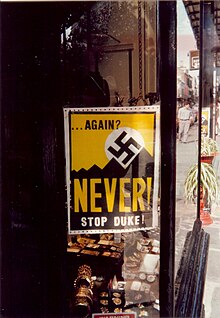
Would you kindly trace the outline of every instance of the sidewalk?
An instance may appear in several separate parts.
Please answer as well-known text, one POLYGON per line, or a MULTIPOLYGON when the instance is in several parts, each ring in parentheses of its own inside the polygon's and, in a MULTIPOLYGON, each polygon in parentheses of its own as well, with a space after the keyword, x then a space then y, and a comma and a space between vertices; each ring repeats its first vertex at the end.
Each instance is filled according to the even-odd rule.
MULTIPOLYGON (((184 201, 184 182, 188 169, 192 164, 197 162, 198 150, 197 142, 198 138, 198 126, 196 124, 190 128, 188 140, 187 144, 177 143, 177 154, 176 195, 177 200, 176 204, 176 270, 177 270, 187 232, 192 230, 193 224, 196 217, 196 205, 190 204, 186 204, 184 201)), ((220 308, 219 304, 220 298, 220 205, 214 208, 211 215, 214 222, 210 225, 203 227, 206 232, 210 234, 210 243, 206 279, 204 296, 205 314, 205 318, 215 318, 220 317, 220 308)), ((220 144, 220 136, 218 136, 219 146, 220 144)))
MULTIPOLYGON (((206 284, 205 289, 204 301, 206 313, 206 318, 213 318, 220 317, 220 308, 219 304, 220 298, 220 201, 218 206, 213 209, 211 215, 214 223, 205 227, 204 226, 204 230, 210 234, 210 242, 208 263, 207 272, 206 284)), ((220 148, 220 136, 217 136, 216 139, 220 148)), ((220 182, 220 172, 218 169, 218 176, 220 182)))

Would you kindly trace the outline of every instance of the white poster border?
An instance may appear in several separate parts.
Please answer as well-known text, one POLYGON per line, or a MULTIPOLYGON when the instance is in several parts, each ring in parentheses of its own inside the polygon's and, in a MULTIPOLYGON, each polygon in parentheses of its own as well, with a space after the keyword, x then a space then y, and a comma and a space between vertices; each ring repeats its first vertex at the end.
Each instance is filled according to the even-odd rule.
MULTIPOLYGON (((70 165, 70 122, 69 117, 70 113, 76 112, 80 113, 101 112, 111 113, 113 112, 128 113, 155 112, 156 117, 155 130, 155 142, 154 165, 154 180, 153 193, 152 216, 152 227, 145 228, 148 229, 158 227, 158 221, 159 215, 158 210, 158 206, 160 171, 159 167, 160 167, 160 105, 152 105, 150 106, 143 106, 121 107, 101 107, 81 108, 71 107, 67 106, 63 107, 64 119, 64 132, 65 154, 66 168, 65 166, 66 174, 66 183, 67 201, 66 203, 68 219, 68 235, 74 235, 80 233, 77 231, 71 231, 70 226, 70 216, 71 208, 70 201, 71 203, 70 190, 71 186, 70 175, 71 170, 70 165)), ((138 229, 127 230, 127 229, 114 230, 110 232, 116 233, 120 233, 132 231, 138 231, 138 229)), ((84 231, 84 233, 97 233, 96 230, 87 230, 89 231, 84 231)), ((106 233, 106 230, 98 230, 98 233, 106 233)))

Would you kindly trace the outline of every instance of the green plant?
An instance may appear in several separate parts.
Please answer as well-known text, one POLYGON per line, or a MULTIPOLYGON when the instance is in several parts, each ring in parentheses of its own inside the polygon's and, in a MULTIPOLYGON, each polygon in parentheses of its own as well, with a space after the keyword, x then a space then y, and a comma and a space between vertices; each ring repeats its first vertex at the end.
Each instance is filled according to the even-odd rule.
MULTIPOLYGON (((206 200, 208 204, 217 200, 218 194, 218 188, 217 177, 215 171, 212 166, 211 164, 201 162, 201 182, 200 182, 203 192, 203 196, 206 200)), ((185 195, 186 201, 189 201, 194 202, 196 197, 197 197, 198 181, 198 164, 194 164, 189 170, 184 184, 185 195)))
POLYGON ((201 140, 201 155, 204 156, 208 156, 212 155, 220 150, 219 149, 217 142, 213 139, 209 137, 202 137, 201 140))

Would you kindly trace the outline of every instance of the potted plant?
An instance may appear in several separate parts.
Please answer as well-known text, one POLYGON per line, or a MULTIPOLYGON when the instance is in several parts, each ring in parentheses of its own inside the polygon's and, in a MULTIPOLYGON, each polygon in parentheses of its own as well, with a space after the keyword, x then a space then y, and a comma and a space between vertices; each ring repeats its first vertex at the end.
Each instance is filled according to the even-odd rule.
POLYGON ((209 137, 202 137, 201 140, 201 161, 203 162, 212 163, 212 161, 215 155, 219 150, 218 144, 217 144, 216 140, 213 139, 209 137))
MULTIPOLYGON (((218 186, 216 173, 211 165, 207 163, 201 162, 201 181, 200 183, 203 190, 203 196, 208 204, 217 200, 218 194, 218 186)), ((193 164, 195 165, 192 165, 188 172, 184 185, 185 195, 186 201, 189 201, 194 202, 197 195, 198 179, 198 164, 193 164)))
MULTIPOLYGON (((215 171, 211 165, 205 162, 201 162, 201 169, 200 192, 200 218, 203 224, 211 224, 212 220, 209 213, 204 211, 204 207, 211 206, 211 204, 217 201, 219 188, 218 188, 217 177, 215 171)), ((194 164, 190 168, 186 177, 184 185, 185 195, 186 201, 190 201, 194 203, 197 196, 198 184, 198 164, 194 164)))
MULTIPOLYGON (((201 162, 200 187, 200 219, 203 225, 207 225, 213 223, 213 221, 210 215, 209 211, 212 203, 216 202, 218 198, 219 188, 215 171, 211 165, 205 162, 201 162)), ((194 203, 196 199, 198 190, 198 164, 194 164, 190 168, 185 180, 184 188, 186 201, 190 201, 194 203)))

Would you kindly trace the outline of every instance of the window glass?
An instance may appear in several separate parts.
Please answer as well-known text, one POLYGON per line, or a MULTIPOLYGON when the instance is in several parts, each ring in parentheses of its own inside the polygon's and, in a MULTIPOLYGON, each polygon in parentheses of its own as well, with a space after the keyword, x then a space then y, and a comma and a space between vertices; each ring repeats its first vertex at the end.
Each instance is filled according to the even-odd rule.
POLYGON ((177 146, 176 169, 176 245, 175 270, 178 271, 180 259, 182 255, 184 243, 186 238, 187 232, 192 230, 194 222, 197 216, 197 198, 196 194, 198 185, 196 175, 192 180, 191 176, 197 167, 198 157, 198 144, 199 122, 199 48, 196 43, 194 31, 186 9, 182 1, 177 1, 177 146))
POLYGON ((78 2, 78 13, 71 17, 71 23, 67 23, 63 29, 62 42, 62 70, 64 77, 63 101, 69 106, 64 108, 66 161, 67 209, 67 242, 69 306, 70 314, 84 317, 102 313, 136 313, 138 317, 159 317, 159 270, 160 266, 159 185, 159 93, 157 89, 157 58, 156 1, 145 2, 140 1, 105 2, 78 2))

